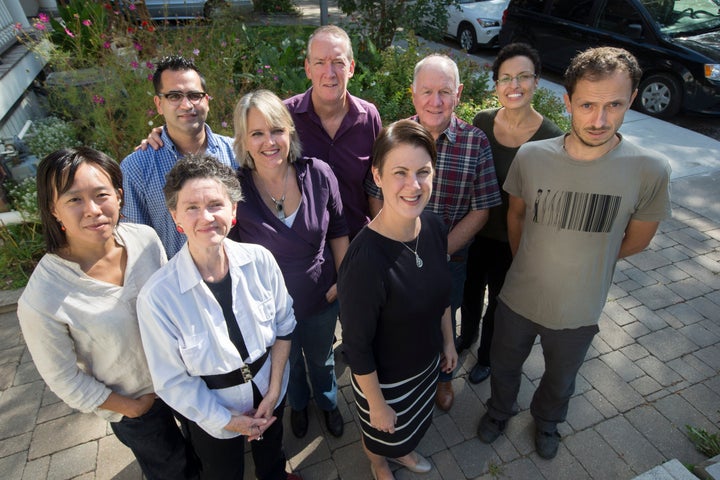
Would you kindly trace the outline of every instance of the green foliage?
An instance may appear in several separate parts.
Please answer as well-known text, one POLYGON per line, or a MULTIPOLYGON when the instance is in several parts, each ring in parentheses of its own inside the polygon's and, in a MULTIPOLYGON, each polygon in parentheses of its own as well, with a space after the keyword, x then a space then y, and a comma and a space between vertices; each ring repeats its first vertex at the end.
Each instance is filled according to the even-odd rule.
POLYGON ((71 124, 57 117, 51 116, 35 121, 28 131, 27 135, 23 140, 34 155, 41 159, 48 154, 61 148, 74 147, 80 145, 75 130, 71 124))
POLYGON ((0 273, 0 288, 13 289, 23 287, 27 282, 31 273, 44 253, 44 240, 38 213, 35 178, 29 178, 17 185, 7 181, 4 185, 12 208, 20 213, 23 218, 23 223, 7 225, 0 222, 0 273))
POLYGON ((685 425, 690 439, 698 450, 705 455, 709 457, 720 455, 720 436, 716 433, 710 434, 705 429, 693 427, 689 425, 685 425))
POLYGON ((539 112, 555 123, 559 128, 565 132, 570 131, 570 120, 566 113, 566 107, 562 99, 549 89, 541 87, 536 90, 533 100, 533 107, 539 112))
POLYGON ((351 23, 348 28, 354 28, 353 33, 361 37, 366 37, 381 49, 385 49, 391 45, 399 28, 410 31, 422 31, 428 38, 435 39, 440 38, 444 34, 448 16, 447 6, 452 5, 457 5, 457 0, 339 0, 338 4, 344 13, 351 15, 351 23))

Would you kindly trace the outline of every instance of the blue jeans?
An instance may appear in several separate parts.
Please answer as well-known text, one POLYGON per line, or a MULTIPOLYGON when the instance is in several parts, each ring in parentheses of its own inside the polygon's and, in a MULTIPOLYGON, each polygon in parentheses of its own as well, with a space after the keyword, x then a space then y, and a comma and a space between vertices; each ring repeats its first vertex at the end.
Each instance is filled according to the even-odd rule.
POLYGON ((179 428, 176 423, 171 410, 159 397, 150 409, 142 416, 135 418, 124 417, 120 422, 111 422, 111 427, 116 436, 121 442, 132 450, 147 480, 161 480, 194 479, 198 478, 195 468, 194 463, 189 460, 189 450, 179 428))
MULTIPOLYGON (((453 335, 453 340, 456 335, 456 313, 462 303, 466 273, 466 265, 468 246, 456 252, 453 257, 458 259, 448 262, 451 276, 451 292, 450 296, 451 310, 451 319, 453 335)), ((453 377, 453 373, 446 373, 441 371, 439 375, 439 381, 442 382, 450 381, 453 377)))
POLYGON ((335 361, 333 347, 334 333, 340 304, 336 301, 317 314, 302 318, 297 318, 297 324, 293 334, 289 360, 290 364, 288 391, 288 398, 291 408, 296 411, 305 409, 311 396, 310 386, 307 381, 308 371, 316 404, 321 409, 325 411, 334 410, 337 406, 337 384, 335 372, 335 361))

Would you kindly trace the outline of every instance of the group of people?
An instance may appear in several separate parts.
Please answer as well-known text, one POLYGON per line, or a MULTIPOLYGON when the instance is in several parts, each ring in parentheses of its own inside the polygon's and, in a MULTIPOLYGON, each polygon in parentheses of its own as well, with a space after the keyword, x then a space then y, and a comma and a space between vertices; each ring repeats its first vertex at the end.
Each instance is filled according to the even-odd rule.
POLYGON ((47 248, 18 304, 19 321, 37 368, 52 390, 73 408, 107 417, 118 438, 132 449, 147 479, 243 479, 245 442, 249 440, 257 479, 299 479, 287 470, 282 444, 284 408, 289 403, 291 431, 300 439, 308 433, 308 402, 313 398, 331 435, 342 436, 345 422, 338 407, 334 351, 338 316, 365 450, 374 479, 394 479, 391 462, 422 474, 433 466, 415 450, 432 421, 434 406, 449 411, 453 403, 452 377, 460 352, 474 344, 483 318, 478 360, 468 376, 472 383, 491 378, 491 395, 477 431, 482 442, 494 442, 516 411, 522 366, 539 334, 547 367, 532 402, 537 452, 543 459, 555 457, 560 441, 556 425, 564 420, 578 370, 594 335, 617 259, 645 249, 669 209, 667 160, 630 144, 617 131, 636 94, 641 71, 633 57, 622 49, 597 48, 578 55, 566 72, 566 103, 573 127, 566 135, 531 107, 541 70, 537 52, 522 43, 501 48, 491 70, 501 108, 479 112, 471 126, 454 115, 463 90, 456 63, 445 55, 431 54, 417 63, 411 88, 416 115, 383 127, 376 107, 346 91, 355 67, 350 38, 336 25, 317 28, 308 41, 305 71, 312 84, 308 91, 283 101, 267 89, 250 92, 238 101, 234 114, 235 138, 214 134, 206 123, 210 99, 204 79, 191 60, 171 56, 160 62, 154 75, 155 106, 166 122, 120 164, 88 147, 60 150, 43 159, 38 171, 38 197, 47 248), (460 336, 455 331, 457 309, 462 317, 460 336), (488 306, 482 316, 484 288, 488 288, 488 306))

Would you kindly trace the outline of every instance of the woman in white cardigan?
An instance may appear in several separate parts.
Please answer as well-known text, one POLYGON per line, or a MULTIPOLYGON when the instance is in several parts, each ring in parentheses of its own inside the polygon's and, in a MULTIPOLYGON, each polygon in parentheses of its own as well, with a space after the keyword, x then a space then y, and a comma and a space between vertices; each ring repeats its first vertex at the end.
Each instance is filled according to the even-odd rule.
POLYGON ((147 479, 174 479, 197 478, 197 474, 187 459, 186 444, 168 406, 155 395, 141 341, 135 305, 138 293, 150 276, 166 262, 166 255, 158 237, 150 227, 119 222, 122 193, 122 176, 118 163, 103 153, 87 147, 54 151, 40 162, 37 176, 38 204, 44 231, 47 251, 35 269, 18 304, 18 315, 23 334, 38 371, 54 393, 70 406, 83 412, 93 412, 109 421, 118 439, 132 449, 147 479))

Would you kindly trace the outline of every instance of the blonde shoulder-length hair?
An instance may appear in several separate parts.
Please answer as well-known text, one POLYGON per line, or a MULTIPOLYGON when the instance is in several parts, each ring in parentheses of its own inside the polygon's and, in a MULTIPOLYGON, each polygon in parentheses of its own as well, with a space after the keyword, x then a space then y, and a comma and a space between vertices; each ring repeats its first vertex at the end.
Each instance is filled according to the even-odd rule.
POLYGON ((287 108, 277 95, 268 90, 261 89, 245 94, 238 102, 235 108, 233 118, 235 131, 234 144, 234 150, 237 160, 241 167, 247 167, 255 170, 255 164, 247 148, 246 140, 248 132, 247 116, 250 109, 255 108, 264 116, 269 125, 288 130, 290 135, 290 144, 288 160, 291 164, 302 155, 301 143, 291 115, 287 108))

